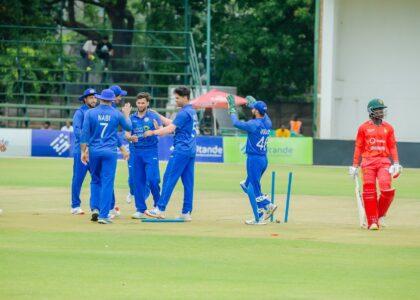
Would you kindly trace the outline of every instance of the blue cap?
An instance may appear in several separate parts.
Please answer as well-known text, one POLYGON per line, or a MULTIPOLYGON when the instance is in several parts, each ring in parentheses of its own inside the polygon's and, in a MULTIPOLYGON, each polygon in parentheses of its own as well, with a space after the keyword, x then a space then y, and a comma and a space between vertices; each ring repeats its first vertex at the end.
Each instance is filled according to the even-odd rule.
POLYGON ((82 101, 87 97, 91 95, 95 95, 97 94, 96 90, 92 88, 89 88, 85 90, 82 96, 79 97, 79 101, 82 101))
POLYGON ((113 101, 115 100, 115 96, 114 92, 110 89, 105 89, 100 93, 102 94, 97 94, 96 97, 101 100, 109 101, 113 101))
POLYGON ((116 97, 121 96, 125 96, 127 95, 127 91, 121 89, 121 87, 117 85, 113 85, 115 86, 112 86, 108 89, 111 89, 114 93, 116 97))
POLYGON ((264 115, 267 111, 267 104, 266 106, 265 102, 261 101, 258 101, 250 105, 250 108, 256 109, 260 114, 264 115))

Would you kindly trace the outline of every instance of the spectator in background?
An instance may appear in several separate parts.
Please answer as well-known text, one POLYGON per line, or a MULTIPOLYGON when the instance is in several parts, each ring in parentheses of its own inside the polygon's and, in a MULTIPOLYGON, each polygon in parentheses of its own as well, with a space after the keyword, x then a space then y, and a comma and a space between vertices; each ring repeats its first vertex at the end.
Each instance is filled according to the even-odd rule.
POLYGON ((300 136, 302 131, 302 122, 298 119, 297 115, 293 115, 292 120, 290 120, 290 128, 291 136, 300 136))
MULTIPOLYGON (((214 133, 214 121, 213 116, 212 109, 208 108, 206 108, 204 112, 203 116, 199 123, 199 129, 201 134, 204 135, 213 135, 214 133)), ((216 127, 217 131, 219 129, 219 125, 217 119, 216 121, 216 127)))
POLYGON ((83 58, 84 66, 85 67, 87 72, 90 72, 92 69, 92 62, 94 61, 95 57, 95 52, 97 48, 98 43, 97 41, 93 39, 88 39, 84 44, 81 50, 80 51, 81 57, 83 58))
POLYGON ((61 128, 61 131, 69 132, 73 132, 73 127, 70 121, 68 119, 66 122, 66 125, 61 128))
POLYGON ((48 130, 52 130, 51 126, 51 122, 47 121, 42 125, 41 129, 48 130))
POLYGON ((96 52, 99 58, 103 60, 104 64, 104 70, 108 72, 108 69, 110 57, 114 55, 114 52, 113 47, 109 40, 108 36, 104 36, 97 46, 96 48, 96 52))
POLYGON ((277 137, 281 137, 286 138, 290 137, 291 133, 290 130, 288 130, 282 123, 281 128, 280 128, 275 131, 275 136, 277 137))

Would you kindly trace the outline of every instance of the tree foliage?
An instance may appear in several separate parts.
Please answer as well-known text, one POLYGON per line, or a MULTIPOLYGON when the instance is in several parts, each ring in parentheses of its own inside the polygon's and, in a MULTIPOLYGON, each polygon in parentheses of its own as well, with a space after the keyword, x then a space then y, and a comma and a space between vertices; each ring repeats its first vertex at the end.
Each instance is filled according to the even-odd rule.
MULTIPOLYGON (((226 85, 237 86, 240 95, 252 94, 261 99, 271 101, 308 93, 312 86, 314 0, 228 0, 212 2, 212 43, 211 48, 212 74, 211 83, 215 85, 226 85)), ((60 24, 69 27, 78 27, 74 31, 88 38, 98 38, 104 33, 94 28, 120 29, 112 32, 111 39, 114 44, 147 43, 147 39, 135 37, 132 32, 120 31, 133 29, 156 30, 184 30, 184 1, 176 0, 60 0, 6 0, 0 4, 1 24, 38 25, 60 24)), ((206 0, 190 1, 191 12, 190 23, 198 52, 204 61, 205 56, 206 36, 206 0)), ((134 57, 131 47, 116 47, 116 57, 134 57)), ((49 32, 47 36, 29 31, 25 35, 35 34, 26 38, 44 40, 56 37, 57 33, 49 32)), ((115 64, 114 69, 126 69, 139 68, 139 64, 115 64)), ((52 67, 58 65, 53 57, 54 49, 49 62, 44 60, 42 65, 52 67)), ((12 32, 2 30, 1 39, 16 38, 12 32)), ((147 58, 156 55, 156 51, 142 50, 141 55, 147 58)), ((174 42, 174 37, 161 37, 163 42, 174 42)), ((35 56, 43 54, 34 46, 35 56)), ((128 80, 138 80, 138 78, 124 78, 128 80)), ((1 54, 7 54, 3 47, 1 54)))

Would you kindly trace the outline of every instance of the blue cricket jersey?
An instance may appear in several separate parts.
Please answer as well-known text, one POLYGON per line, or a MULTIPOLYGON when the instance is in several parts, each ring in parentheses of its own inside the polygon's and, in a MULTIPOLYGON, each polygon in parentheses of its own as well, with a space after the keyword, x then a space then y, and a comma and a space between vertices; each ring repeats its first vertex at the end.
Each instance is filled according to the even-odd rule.
POLYGON ((139 117, 137 113, 130 116, 131 121, 132 123, 132 127, 131 134, 138 136, 138 142, 132 143, 135 150, 143 149, 148 148, 157 148, 158 142, 158 136, 152 136, 144 138, 143 136, 145 131, 152 130, 156 129, 154 127, 153 120, 156 120, 159 126, 163 125, 160 118, 156 113, 147 110, 143 117, 139 117))
POLYGON ((76 154, 80 153, 80 143, 83 125, 84 116, 86 112, 90 108, 85 104, 82 105, 82 106, 75 111, 72 122, 74 131, 73 132, 75 137, 73 153, 76 154))
POLYGON ((272 123, 270 119, 266 113, 263 118, 257 119, 253 119, 245 122, 243 121, 239 121, 236 114, 231 114, 231 119, 233 123, 234 127, 238 128, 242 130, 247 131, 248 134, 246 148, 246 153, 253 155, 260 155, 265 156, 267 153, 267 144, 270 131, 272 127, 272 123))
POLYGON ((174 151, 179 153, 184 154, 191 156, 195 156, 196 152, 196 141, 198 122, 196 111, 193 109, 191 103, 183 107, 178 113, 176 117, 173 122, 176 127, 174 138, 174 151))
POLYGON ((132 127, 130 119, 127 120, 121 112, 110 106, 101 104, 100 105, 86 112, 83 125, 82 136, 81 143, 87 143, 89 146, 89 151, 97 153, 104 152, 117 152, 117 148, 119 144, 118 131, 118 126, 120 126, 126 131, 130 131, 132 127))

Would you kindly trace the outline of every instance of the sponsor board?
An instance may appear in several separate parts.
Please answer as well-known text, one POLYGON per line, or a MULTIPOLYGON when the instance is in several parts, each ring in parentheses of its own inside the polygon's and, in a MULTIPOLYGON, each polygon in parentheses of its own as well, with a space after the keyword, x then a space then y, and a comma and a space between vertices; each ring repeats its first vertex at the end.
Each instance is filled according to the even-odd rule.
POLYGON ((67 157, 72 156, 72 143, 73 141, 72 134, 68 132, 64 132, 56 130, 41 130, 32 130, 32 145, 31 149, 32 156, 55 157, 67 157))
POLYGON ((31 136, 32 130, 28 129, 14 129, 2 128, 0 131, 0 144, 4 146, 1 148, 5 150, 0 152, 0 157, 26 156, 31 156, 31 136))
MULTIPOLYGON (((313 161, 313 139, 308 137, 284 138, 278 138, 270 137, 267 146, 267 155, 270 163, 299 164, 311 165, 313 161)), ((223 139, 224 145, 224 161, 234 163, 245 162, 246 158, 245 150, 246 142, 246 137, 226 137, 223 139)))
POLYGON ((204 137, 198 136, 197 140, 196 161, 201 162, 212 162, 223 163, 224 159, 223 142, 223 137, 204 137))

